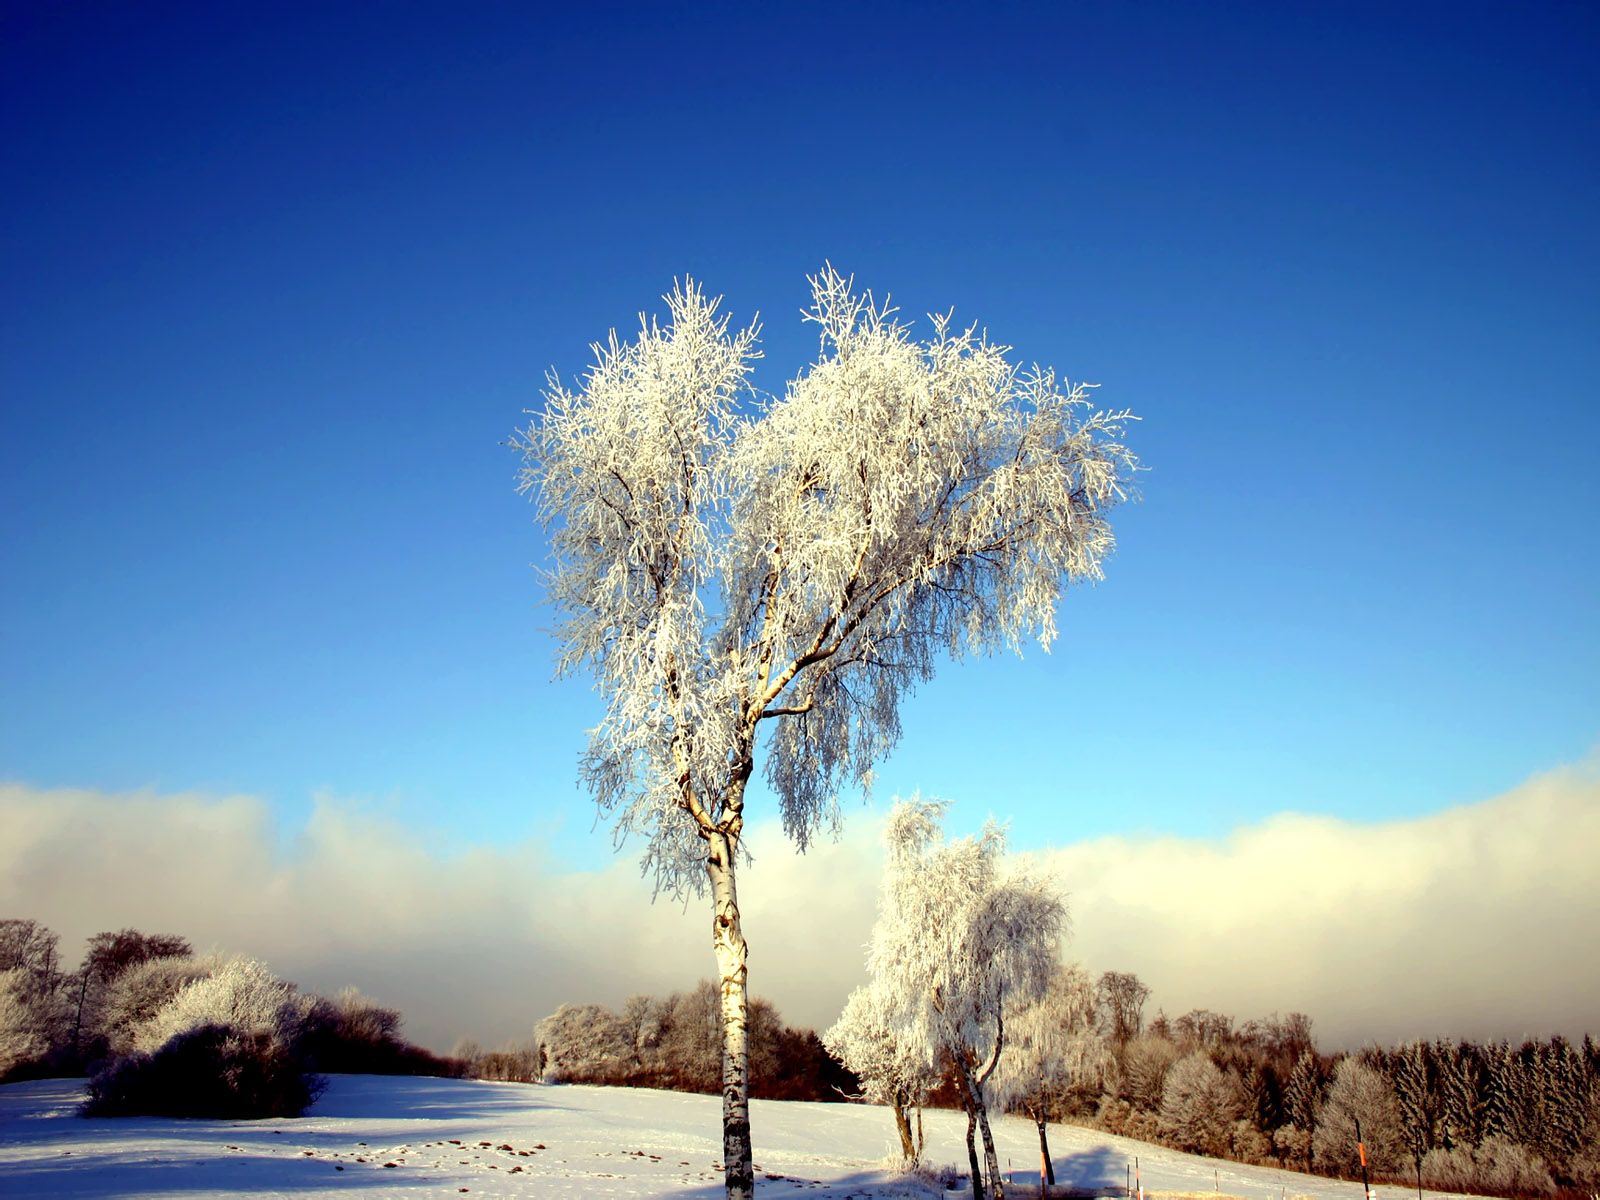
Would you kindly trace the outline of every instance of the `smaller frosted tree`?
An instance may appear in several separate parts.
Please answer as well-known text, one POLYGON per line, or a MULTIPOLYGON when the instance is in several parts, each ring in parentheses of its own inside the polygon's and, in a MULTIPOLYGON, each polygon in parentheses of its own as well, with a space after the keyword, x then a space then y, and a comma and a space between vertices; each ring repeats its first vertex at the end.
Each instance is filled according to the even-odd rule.
POLYGON ((1100 1089, 1111 1066, 1110 1047, 1096 1026, 1093 986, 1081 965, 1075 963, 1059 965, 1044 992, 1033 1002, 1014 1011, 1007 1029, 1008 1044, 990 1084, 996 1098, 1004 1107, 1021 1109, 1035 1122, 1040 1141, 1043 1184, 1055 1184, 1046 1128, 1048 1120, 1059 1118, 1072 1090, 1100 1089))
POLYGON ((888 1022, 930 1067, 947 1062, 957 1075, 968 1120, 967 1141, 975 1200, 983 1200, 985 1173, 992 1197, 1003 1194, 998 1164, 988 1120, 989 1086, 1005 1045, 1007 1019, 1042 994, 1056 965, 1066 908, 1053 886, 1041 877, 1005 868, 1003 832, 991 822, 981 837, 944 842, 940 828, 946 802, 898 802, 890 814, 886 834, 889 853, 877 920, 869 947, 868 967, 883 994, 888 1022), (985 1171, 980 1169, 973 1137, 982 1131, 985 1171))
POLYGON ((874 1103, 886 1105, 892 1109, 904 1159, 909 1163, 919 1160, 922 1150, 920 1109, 929 1091, 937 1084, 937 1075, 927 1057, 896 1031, 894 1009, 884 988, 876 983, 853 990, 838 1021, 822 1036, 826 1049, 861 1080, 864 1097, 874 1103), (910 1117, 911 1108, 919 1109, 915 1134, 910 1117))

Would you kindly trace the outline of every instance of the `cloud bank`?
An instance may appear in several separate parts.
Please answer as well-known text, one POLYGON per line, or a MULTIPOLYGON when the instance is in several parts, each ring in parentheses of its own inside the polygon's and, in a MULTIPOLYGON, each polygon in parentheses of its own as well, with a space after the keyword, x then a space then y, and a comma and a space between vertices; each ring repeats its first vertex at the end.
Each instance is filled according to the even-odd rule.
MULTIPOLYGON (((1501 797, 1414 820, 1371 825, 1285 813, 1221 840, 1099 838, 1035 854, 1069 891, 1075 937, 1065 950, 1092 968, 1137 971, 1170 1014, 1202 1006, 1244 1018, 1297 1009, 1312 1015, 1325 1046, 1410 1036, 1492 1036, 1597 1031, 1594 998, 1600 995, 1600 772, 1584 766, 1537 777, 1501 797)), ((121 794, 0 784, 0 916, 33 916, 58 931, 69 963, 92 932, 126 926, 185 935, 198 946, 254 955, 307 988, 334 989, 349 983, 404 1011, 410 1036, 438 1050, 467 1034, 490 1044, 529 1033, 534 1022, 566 1000, 617 1002, 632 992, 681 989, 712 969, 705 904, 650 903, 649 889, 628 857, 598 871, 565 872, 531 844, 437 857, 422 834, 335 801, 321 801, 290 849, 278 852, 267 805, 248 797, 121 794)), ((844 840, 795 856, 773 826, 756 826, 749 837, 757 859, 741 881, 754 991, 775 1001, 790 1022, 826 1026, 863 973, 861 949, 873 917, 879 871, 878 819, 868 813, 848 822, 844 840)))

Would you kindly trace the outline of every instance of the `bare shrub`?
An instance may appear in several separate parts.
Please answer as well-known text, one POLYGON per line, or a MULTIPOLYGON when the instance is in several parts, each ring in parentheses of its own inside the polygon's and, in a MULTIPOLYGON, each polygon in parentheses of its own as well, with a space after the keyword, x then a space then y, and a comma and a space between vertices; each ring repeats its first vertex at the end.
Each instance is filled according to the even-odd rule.
POLYGON ((1272 1136, 1273 1151, 1279 1161, 1279 1165, 1286 1167, 1291 1163, 1302 1164, 1307 1161, 1311 1152, 1312 1138, 1310 1133, 1296 1125, 1290 1124, 1276 1129, 1272 1136))
POLYGON ((1273 1141, 1248 1118, 1242 1118, 1233 1122, 1230 1134, 1231 1157, 1237 1161, 1255 1165, 1268 1165, 1273 1153, 1273 1141))
POLYGON ((303 1015, 300 1039, 301 1049, 318 1070, 342 1073, 409 1074, 407 1058, 412 1048, 399 1037, 402 1020, 400 1011, 382 1005, 349 987, 330 998, 314 998, 303 1015))

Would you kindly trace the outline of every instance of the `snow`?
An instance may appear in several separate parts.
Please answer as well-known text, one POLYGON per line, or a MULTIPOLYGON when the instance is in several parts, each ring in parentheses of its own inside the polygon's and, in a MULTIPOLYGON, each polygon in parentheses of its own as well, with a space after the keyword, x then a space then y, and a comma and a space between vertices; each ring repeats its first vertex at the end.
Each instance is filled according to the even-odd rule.
MULTIPOLYGON (((305 1118, 238 1121, 78 1117, 81 1080, 44 1080, 0 1086, 0 1197, 310 1196, 665 1197, 706 1200, 721 1196, 719 1098, 639 1089, 531 1085, 408 1077, 332 1076, 326 1092, 305 1118)), ((760 1197, 935 1198, 940 1192, 888 1166, 898 1144, 888 1109, 862 1105, 756 1101, 751 1104, 760 1197)), ((1118 1195, 1136 1154, 1147 1191, 1223 1194, 1248 1200, 1360 1200, 1360 1185, 1206 1159, 1071 1126, 1051 1126, 1050 1139, 1058 1182, 1118 1195)), ((1038 1141, 1034 1126, 1021 1118, 1002 1118, 993 1126, 1001 1162, 1014 1164, 1015 1197, 1037 1194, 1038 1141)), ((928 1111, 924 1115, 929 1159, 937 1163, 965 1163, 965 1117, 958 1112, 928 1111)), ((1384 1188, 1379 1200, 1404 1200, 1402 1189, 1384 1188)))

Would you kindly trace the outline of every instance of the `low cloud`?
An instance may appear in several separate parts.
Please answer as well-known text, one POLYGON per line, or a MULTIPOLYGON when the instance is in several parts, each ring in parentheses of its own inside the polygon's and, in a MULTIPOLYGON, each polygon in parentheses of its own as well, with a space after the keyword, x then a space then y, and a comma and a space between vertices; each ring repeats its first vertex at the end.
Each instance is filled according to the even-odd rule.
MULTIPOLYGON (((1600 981, 1600 884, 1593 864, 1600 841, 1600 775, 1588 767, 1541 776, 1499 798, 1410 821, 1367 824, 1285 813, 1216 841, 1104 838, 1037 853, 1070 893, 1075 938, 1066 950, 1092 968, 1137 971, 1170 1013, 1201 1006, 1246 1017, 1297 1009, 1311 1013, 1327 1046, 1404 1036, 1505 1036, 1589 1029, 1600 981)), ((33 916, 59 932, 69 961, 92 932, 126 926, 186 935, 198 946, 252 954, 308 988, 355 986, 404 1011, 411 1036, 439 1050, 466 1034, 490 1043, 528 1034, 535 1020, 568 999, 618 1002, 633 991, 669 992, 711 972, 708 905, 655 902, 629 857, 594 872, 563 872, 532 844, 438 857, 424 835, 349 805, 323 800, 289 849, 278 851, 268 807, 249 797, 101 793, 0 784, 0 915, 33 916)), ((827 1025, 863 972, 861 950, 872 920, 881 860, 878 820, 865 813, 847 824, 845 839, 795 856, 772 825, 751 830, 756 861, 741 879, 753 985, 795 1023, 827 1025)))
POLYGON ((1490 1037, 1595 1032, 1600 981, 1600 773, 1591 765, 1544 774, 1497 798, 1406 821, 1364 824, 1288 812, 1240 829, 1224 841, 1102 839, 1063 848, 1044 856, 1074 892, 1075 953, 1092 963, 1137 970, 1170 1013, 1199 1006, 1244 1017, 1297 1009, 1313 1016, 1320 1039, 1331 1046, 1440 1035, 1490 1037))

